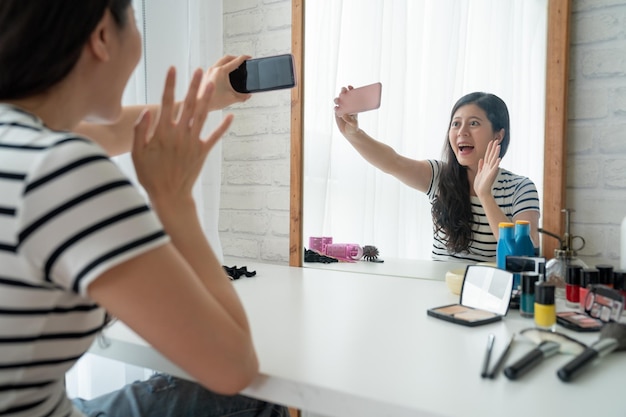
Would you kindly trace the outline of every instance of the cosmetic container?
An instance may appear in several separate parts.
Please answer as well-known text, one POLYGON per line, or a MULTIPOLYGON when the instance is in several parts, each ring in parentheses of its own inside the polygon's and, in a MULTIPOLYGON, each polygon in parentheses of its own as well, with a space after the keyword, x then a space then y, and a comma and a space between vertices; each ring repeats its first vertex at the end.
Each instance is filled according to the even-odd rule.
POLYGON ((595 265, 595 269, 597 269, 599 273, 598 276, 598 283, 613 288, 613 266, 608 264, 602 264, 598 265, 595 265))
MULTIPOLYGON (((514 223, 506 222, 501 222, 499 225, 499 236, 496 248, 496 254, 497 268, 502 269, 506 269, 506 256, 515 255, 515 248, 514 223)), ((514 287, 515 289, 515 282, 514 287)))
POLYGON ((333 243, 333 238, 331 237, 325 236, 327 237, 322 237, 321 246, 322 254, 326 254, 327 246, 333 243))
POLYGON ((556 331, 556 317, 555 294, 555 286, 545 282, 537 282, 535 285, 534 321, 536 326, 541 329, 552 331, 556 331))
MULTIPOLYGON (((530 235, 530 221, 519 220, 515 222, 514 231, 514 253, 510 255, 529 257, 535 257, 535 248, 530 235)), ((514 276, 514 290, 521 290, 521 275, 517 272, 514 276)))
POLYGON ((566 296, 566 305, 569 307, 578 307, 580 303, 580 291, 582 276, 583 268, 579 265, 568 265, 566 275, 565 282, 566 286, 565 290, 566 296))
POLYGON ((560 248, 554 250, 554 257, 547 262, 546 267, 546 280, 556 286, 555 294, 557 298, 565 299, 565 277, 568 265, 579 265, 584 268, 589 268, 586 264, 577 257, 577 251, 582 250, 585 245, 585 240, 580 236, 573 236, 570 232, 570 213, 574 211, 570 209, 564 209, 561 211, 565 213, 565 233, 563 237, 554 234, 544 230, 539 231, 543 233, 558 239, 560 243, 560 248), (575 249, 574 246, 575 240, 577 244, 575 249))
POLYGON ((624 217, 621 223, 620 242, 620 270, 626 271, 626 217, 624 217))
POLYGON ((520 307, 520 316, 530 318, 534 316, 535 290, 535 285, 539 280, 539 274, 535 273, 528 272, 521 274, 521 284, 520 307))
POLYGON ((309 249, 313 250, 319 253, 324 253, 322 249, 322 237, 309 237, 309 249))
POLYGON ((614 288, 614 289, 619 290, 622 295, 626 305, 626 270, 616 270, 613 272, 614 288))
POLYGON ((361 247, 357 244, 350 244, 334 243, 326 246, 326 255, 337 258, 343 260, 349 260, 354 261, 359 260, 362 256, 363 252, 361 247))
POLYGON ((599 273, 597 269, 593 268, 584 268, 582 278, 579 295, 580 306, 583 311, 585 310, 585 303, 588 292, 591 285, 595 285, 599 283, 599 273))
POLYGON ((518 256, 535 257, 535 249, 534 245, 530 236, 530 222, 523 220, 519 220, 515 222, 515 255, 518 256))

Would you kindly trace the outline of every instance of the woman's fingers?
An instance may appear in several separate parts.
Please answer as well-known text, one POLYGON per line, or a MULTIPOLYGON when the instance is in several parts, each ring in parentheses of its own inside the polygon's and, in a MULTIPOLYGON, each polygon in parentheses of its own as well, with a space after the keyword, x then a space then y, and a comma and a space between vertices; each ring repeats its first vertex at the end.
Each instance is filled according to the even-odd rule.
POLYGON ((197 103, 204 95, 199 99, 198 94, 202 78, 202 70, 197 69, 193 74, 190 85, 188 89, 187 94, 183 103, 183 107, 178 120, 178 124, 181 126, 190 128, 192 123, 194 123, 193 119, 195 112, 197 103))
POLYGON ((204 147, 207 154, 224 134, 230 126, 234 117, 232 114, 227 114, 223 119, 219 126, 214 130, 205 141, 204 147))
POLYGON ((175 113, 174 115, 175 105, 175 92, 176 72, 174 67, 170 67, 167 72, 165 84, 162 96, 161 109, 159 124, 168 123, 175 119, 175 113))
POLYGON ((215 91, 215 87, 214 83, 208 83, 201 97, 199 97, 197 102, 195 111, 192 122, 191 131, 192 138, 199 138, 209 113, 211 101, 215 91))

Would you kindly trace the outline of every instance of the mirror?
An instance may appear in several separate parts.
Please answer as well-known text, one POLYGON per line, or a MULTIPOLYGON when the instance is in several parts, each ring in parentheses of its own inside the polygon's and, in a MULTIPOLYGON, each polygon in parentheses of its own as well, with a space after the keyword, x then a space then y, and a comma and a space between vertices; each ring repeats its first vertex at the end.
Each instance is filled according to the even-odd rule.
MULTIPOLYGON (((546 66, 546 104, 544 158, 544 179, 543 184, 544 194, 542 204, 542 227, 562 235, 562 226, 560 209, 564 206, 564 164, 565 146, 564 137, 566 118, 566 110, 568 43, 569 0, 548 0, 548 38, 546 66)), ((306 74, 303 74, 304 28, 304 2, 300 0, 292 0, 292 52, 295 56, 299 83, 298 87, 292 91, 291 160, 291 206, 290 229, 290 266, 302 266, 303 242, 302 227, 303 205, 303 118, 303 86, 306 81, 306 74)), ((549 240, 542 242, 542 253, 550 253, 556 243, 549 240)))
POLYGON ((466 271, 460 300, 460 304, 474 308, 489 311, 501 315, 505 315, 508 310, 513 284, 513 274, 507 271, 488 266, 474 265, 470 265, 466 271))

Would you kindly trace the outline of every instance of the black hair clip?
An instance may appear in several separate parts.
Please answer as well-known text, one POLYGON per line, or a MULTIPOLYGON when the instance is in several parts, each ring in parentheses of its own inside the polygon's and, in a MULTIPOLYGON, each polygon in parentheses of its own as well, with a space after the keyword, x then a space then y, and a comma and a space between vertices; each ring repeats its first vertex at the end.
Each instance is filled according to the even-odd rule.
POLYGON ((248 277, 252 277, 256 275, 256 271, 248 271, 246 266, 239 268, 236 266, 231 267, 223 266, 224 269, 227 274, 230 278, 232 280, 236 280, 240 278, 243 276, 248 277))
POLYGON ((313 250, 307 249, 305 247, 304 262, 332 263, 339 262, 338 259, 323 255, 313 250))

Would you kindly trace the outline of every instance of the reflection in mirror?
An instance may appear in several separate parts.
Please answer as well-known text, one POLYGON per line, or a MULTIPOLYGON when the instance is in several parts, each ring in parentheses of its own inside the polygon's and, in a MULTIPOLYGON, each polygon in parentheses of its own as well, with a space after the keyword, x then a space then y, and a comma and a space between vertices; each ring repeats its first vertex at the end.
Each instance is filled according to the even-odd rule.
POLYGON ((488 91, 500 96, 508 105, 511 118, 511 144, 501 166, 534 181, 542 198, 547 8, 547 0, 490 1, 486 0, 454 1, 407 1, 404 7, 398 2, 364 2, 356 0, 332 1, 306 1, 306 28, 304 104, 304 183, 303 244, 307 247, 309 236, 332 236, 335 242, 369 244, 377 246, 382 257, 429 259, 432 243, 432 221, 428 197, 377 170, 363 160, 339 133, 333 118, 332 101, 341 87, 350 84, 355 87, 379 81, 383 84, 381 109, 359 115, 360 127, 376 139, 388 144, 401 154, 414 159, 440 159, 452 106, 459 97, 471 91, 488 91))
POLYGON ((461 296, 460 303, 465 306, 493 312, 500 315, 504 315, 508 310, 511 297, 513 282, 513 274, 509 272, 489 266, 474 265, 470 265, 466 270, 461 296))

